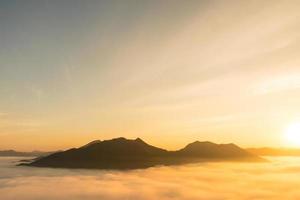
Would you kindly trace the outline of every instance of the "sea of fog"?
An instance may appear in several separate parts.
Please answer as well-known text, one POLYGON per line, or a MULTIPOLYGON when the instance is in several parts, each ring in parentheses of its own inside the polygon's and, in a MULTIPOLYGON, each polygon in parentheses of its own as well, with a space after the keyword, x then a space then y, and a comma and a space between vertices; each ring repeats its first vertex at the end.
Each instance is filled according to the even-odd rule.
POLYGON ((300 200, 300 158, 294 157, 287 157, 267 158, 272 162, 266 163, 231 163, 227 162, 223 163, 204 163, 167 167, 157 167, 141 170, 119 171, 95 170, 79 170, 57 169, 22 167, 15 166, 16 162, 23 158, 11 158, 0 157, 0 200, 118 200, 169 200, 173 199, 188 200, 258 200, 295 200, 300 200))

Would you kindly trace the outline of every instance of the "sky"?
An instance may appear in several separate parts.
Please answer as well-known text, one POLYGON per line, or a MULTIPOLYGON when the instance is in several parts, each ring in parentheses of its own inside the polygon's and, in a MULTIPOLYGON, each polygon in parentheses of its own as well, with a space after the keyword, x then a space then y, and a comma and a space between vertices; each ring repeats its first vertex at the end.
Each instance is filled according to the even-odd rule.
POLYGON ((0 0, 0 149, 35 150, 54 150, 80 146, 96 138, 100 140, 123 136, 129 138, 139 137, 154 145, 168 149, 178 149, 195 140, 223 143, 233 142, 243 147, 258 146, 283 146, 287 145, 282 138, 284 131, 289 124, 300 121, 300 1, 265 1, 199 0, 195 1, 157 0, 109 0, 105 1, 55 0, 0 0))

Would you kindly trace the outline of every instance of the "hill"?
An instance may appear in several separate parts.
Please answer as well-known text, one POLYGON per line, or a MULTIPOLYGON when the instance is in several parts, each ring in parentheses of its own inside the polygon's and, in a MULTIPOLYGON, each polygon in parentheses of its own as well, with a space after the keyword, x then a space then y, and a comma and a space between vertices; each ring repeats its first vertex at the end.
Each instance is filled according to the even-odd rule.
POLYGON ((232 143, 230 144, 217 144, 210 142, 202 142, 196 141, 196 142, 189 144, 184 148, 176 152, 179 155, 190 157, 213 158, 224 158, 222 159, 230 158, 234 158, 253 157, 253 154, 252 154, 245 150, 232 143))
POLYGON ((160 165, 172 165, 190 163, 204 161, 228 160, 253 161, 263 161, 263 159, 248 152, 233 144, 216 144, 208 142, 195 142, 188 145, 184 148, 177 151, 168 151, 164 149, 158 148, 148 144, 139 138, 132 140, 121 138, 117 138, 112 140, 96 141, 92 142, 79 148, 75 148, 60 152, 55 153, 45 157, 42 157, 26 165, 40 167, 74 168, 87 168, 110 169, 130 169, 145 168, 160 165))

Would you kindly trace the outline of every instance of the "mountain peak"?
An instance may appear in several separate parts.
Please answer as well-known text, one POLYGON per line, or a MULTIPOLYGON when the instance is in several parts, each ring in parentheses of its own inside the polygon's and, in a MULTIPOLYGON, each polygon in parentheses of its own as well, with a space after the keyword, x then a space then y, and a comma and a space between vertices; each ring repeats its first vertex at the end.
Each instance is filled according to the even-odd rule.
POLYGON ((145 143, 142 139, 138 137, 138 138, 135 139, 135 141, 141 143, 145 143))
POLYGON ((216 144, 209 141, 197 141, 199 140, 196 141, 190 144, 216 144))
POLYGON ((90 142, 80 148, 90 147, 88 146, 90 146, 101 142, 101 140, 95 140, 91 142, 90 142))
POLYGON ((218 144, 207 141, 202 142, 196 141, 194 142, 189 144, 184 148, 177 152, 181 155, 190 155, 203 157, 212 158, 234 158, 251 157, 251 154, 238 146, 232 143, 226 144, 218 144))
POLYGON ((104 140, 107 141, 116 141, 120 142, 129 141, 129 139, 127 139, 124 137, 117 137, 119 138, 114 138, 110 140, 104 140))
POLYGON ((141 138, 131 139, 127 139, 123 137, 113 138, 115 139, 101 141, 97 140, 91 142, 83 148, 72 149, 62 152, 55 153, 32 162, 33 163, 27 164, 31 166, 48 167, 77 168, 90 168, 113 169, 125 169, 142 168, 160 165, 181 164, 202 161, 204 159, 209 160, 221 159, 226 160, 230 159, 234 160, 239 159, 263 161, 258 157, 253 155, 233 144, 216 144, 208 141, 202 142, 196 141, 177 151, 168 151, 145 143, 141 138))
POLYGON ((198 141, 199 140, 196 141, 188 144, 188 146, 187 144, 185 148, 189 148, 201 146, 210 146, 217 145, 217 144, 207 141, 198 141))

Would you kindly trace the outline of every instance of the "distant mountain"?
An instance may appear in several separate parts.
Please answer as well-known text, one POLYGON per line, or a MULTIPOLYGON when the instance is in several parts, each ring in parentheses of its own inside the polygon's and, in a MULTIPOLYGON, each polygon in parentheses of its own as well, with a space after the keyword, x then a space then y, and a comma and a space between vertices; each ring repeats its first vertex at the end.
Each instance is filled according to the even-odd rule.
POLYGON ((216 144, 209 142, 195 142, 188 145, 183 149, 176 151, 168 151, 164 149, 158 148, 148 144, 139 138, 132 140, 121 138, 116 138, 116 139, 92 142, 79 148, 70 149, 66 151, 55 153, 45 157, 43 157, 25 165, 41 167, 73 168, 87 168, 110 169, 130 169, 145 168, 160 165, 170 165, 190 163, 203 161, 222 160, 233 160, 256 161, 263 161, 263 159, 244 150, 233 144, 216 144))
POLYGON ((262 148, 250 148, 246 149, 247 151, 252 153, 256 155, 265 156, 300 156, 300 149, 284 148, 274 148, 264 147, 262 148))
POLYGON ((210 142, 202 142, 196 141, 196 142, 189 144, 184 148, 176 152, 179 155, 187 156, 191 157, 212 158, 236 158, 251 157, 254 155, 250 153, 241 148, 234 144, 217 144, 210 142))
POLYGON ((54 153, 52 152, 43 152, 39 151, 25 152, 20 152, 12 150, 0 150, 0 157, 36 157, 48 155, 54 153))

